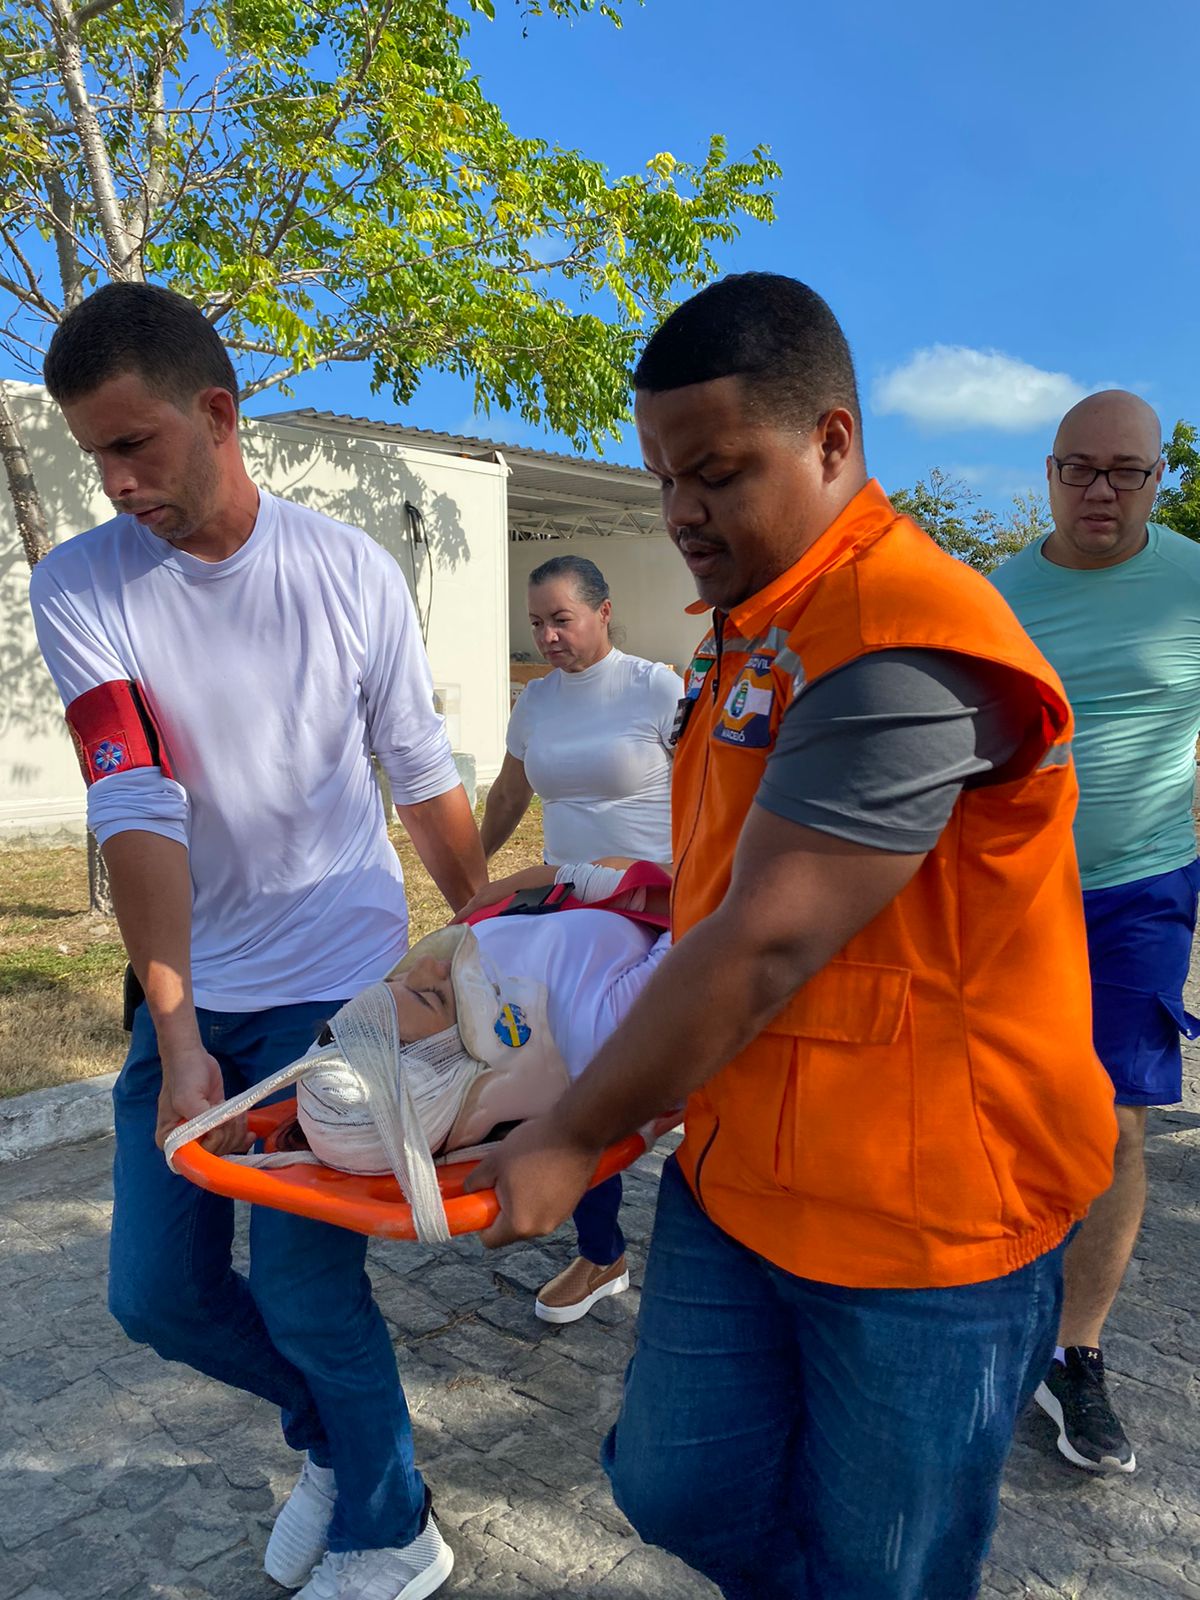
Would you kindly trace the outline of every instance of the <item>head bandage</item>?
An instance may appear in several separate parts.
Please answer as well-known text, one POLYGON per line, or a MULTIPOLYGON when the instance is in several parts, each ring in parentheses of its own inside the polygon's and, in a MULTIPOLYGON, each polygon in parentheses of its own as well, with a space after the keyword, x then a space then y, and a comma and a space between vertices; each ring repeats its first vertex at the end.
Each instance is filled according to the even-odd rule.
MULTIPOLYGON (((339 1012, 335 1046, 318 1052, 322 1057, 297 1084, 297 1116, 312 1151, 322 1164, 353 1173, 368 1174, 386 1171, 391 1167, 371 1107, 372 1069, 362 1072, 363 1063, 375 1057, 386 1074, 391 1068, 394 1047, 376 1024, 373 991, 367 990, 339 1012)), ((482 1068, 464 1050, 457 1026, 399 1049, 399 1071, 405 1081, 424 1135, 434 1154, 444 1145, 460 1106, 464 1090, 482 1068)), ((384 988, 383 999, 394 1009, 390 993, 384 988)), ((381 1019, 386 1023, 386 1009, 380 1000, 381 1019)))
POLYGON ((549 1110, 569 1080, 548 1024, 546 987, 531 979, 497 974, 468 927, 454 926, 424 938, 394 970, 398 978, 424 956, 450 960, 458 1026, 409 1045, 400 1040, 394 999, 385 984, 377 984, 346 1004, 329 1022, 333 1043, 313 1050, 260 1084, 174 1130, 164 1146, 169 1165, 178 1146, 212 1131, 289 1083, 297 1082, 297 1111, 313 1155, 296 1152, 229 1158, 260 1165, 282 1165, 307 1159, 354 1173, 393 1173, 412 1209, 418 1237, 435 1243, 450 1237, 434 1169, 434 1154, 465 1152, 483 1141, 500 1124, 523 1120, 549 1110))

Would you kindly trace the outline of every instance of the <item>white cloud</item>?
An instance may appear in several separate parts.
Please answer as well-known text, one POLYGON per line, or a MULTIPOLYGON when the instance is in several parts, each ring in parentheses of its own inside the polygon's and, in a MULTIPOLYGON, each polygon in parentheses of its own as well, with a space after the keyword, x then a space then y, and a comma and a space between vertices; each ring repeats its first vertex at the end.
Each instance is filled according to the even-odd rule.
POLYGON ((1019 433, 1054 423, 1089 391, 1067 374, 1045 371, 998 351, 940 344, 916 351, 908 361, 884 375, 875 383, 872 397, 874 410, 881 415, 899 414, 923 426, 945 430, 982 428, 1019 433))

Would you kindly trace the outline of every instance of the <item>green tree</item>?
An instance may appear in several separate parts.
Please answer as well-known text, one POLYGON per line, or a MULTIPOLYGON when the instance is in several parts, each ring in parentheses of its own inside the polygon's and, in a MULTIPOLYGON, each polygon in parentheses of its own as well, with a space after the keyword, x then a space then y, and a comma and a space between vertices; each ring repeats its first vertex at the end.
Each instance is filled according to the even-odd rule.
POLYGON ((962 481, 935 467, 911 489, 900 489, 889 494, 894 508, 921 525, 941 548, 985 574, 1018 549, 1050 532, 1052 524, 1047 503, 1035 494, 1015 495, 1007 520, 980 504, 978 493, 962 481))
POLYGON ((1160 490, 1153 507, 1152 518, 1193 540, 1200 541, 1200 453, 1197 449, 1197 428, 1180 419, 1176 423, 1171 440, 1165 444, 1164 453, 1169 471, 1180 474, 1177 484, 1160 490))
MULTIPOLYGON (((662 313, 679 287, 697 285, 716 272, 714 248, 735 237, 742 219, 773 220, 770 184, 779 172, 764 146, 735 161, 716 134, 698 164, 654 153, 641 172, 614 178, 584 154, 515 133, 484 94, 463 53, 471 20, 438 0, 0 0, 0 160, 0 345, 17 372, 39 377, 44 347, 61 317, 101 280, 159 280, 201 304, 238 361, 246 397, 333 362, 367 362, 374 386, 405 402, 427 368, 472 378, 479 406, 510 409, 598 447, 626 415, 629 364, 642 320, 662 313)), ((50 547, 41 497, 15 411, 0 380, 0 452, 26 558, 33 565, 50 547)), ((619 0, 525 0, 526 19, 598 12, 620 26, 619 0)), ((91 840, 92 906, 105 909, 103 866, 91 840)), ((469 13, 493 19, 495 0, 465 0, 469 13)))
POLYGON ((1034 541, 1046 538, 1053 530, 1053 521, 1047 500, 1038 494, 1027 492, 1014 495, 1007 520, 1000 521, 992 541, 992 559, 983 570, 990 571, 1003 560, 1034 541))
MULTIPOLYGON (((241 364, 247 397, 329 362, 366 362, 374 387, 407 401, 425 369, 443 369, 472 379, 479 406, 507 408, 598 448, 626 415, 629 365, 641 324, 717 271, 714 249, 735 237, 743 219, 772 220, 770 184, 779 172, 765 146, 732 160, 719 134, 696 164, 661 151, 640 172, 614 177, 582 153, 515 133, 485 95, 464 54, 470 22, 445 0, 4 0, 0 0, 0 151, 6 172, 0 202, 0 340, 16 370, 37 375, 45 343, 66 310, 103 279, 159 280, 200 302, 241 364)), ((16 418, 0 384, 0 448, 28 560, 35 562, 48 546, 37 488, 16 418)), ((618 0, 530 0, 526 18, 598 11, 619 26, 618 0)), ((494 0, 466 0, 470 12, 491 19, 494 0)))

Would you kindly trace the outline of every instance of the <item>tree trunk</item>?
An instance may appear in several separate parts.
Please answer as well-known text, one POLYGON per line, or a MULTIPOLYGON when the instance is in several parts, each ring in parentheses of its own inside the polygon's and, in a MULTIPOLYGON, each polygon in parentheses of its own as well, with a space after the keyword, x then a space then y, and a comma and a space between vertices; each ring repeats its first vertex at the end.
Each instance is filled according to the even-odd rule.
POLYGON ((7 385, 0 380, 0 455, 3 459, 11 499, 26 558, 32 568, 49 551, 50 547, 42 505, 17 418, 12 408, 7 385))
POLYGON ((87 836, 88 856, 89 911, 109 918, 115 914, 107 868, 94 834, 89 831, 87 836))

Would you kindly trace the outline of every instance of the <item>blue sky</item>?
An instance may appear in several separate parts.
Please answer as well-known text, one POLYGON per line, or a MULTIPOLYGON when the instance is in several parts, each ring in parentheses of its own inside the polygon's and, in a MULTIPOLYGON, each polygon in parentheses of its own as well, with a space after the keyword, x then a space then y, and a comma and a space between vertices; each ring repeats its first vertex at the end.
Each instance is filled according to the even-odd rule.
MULTIPOLYGON (((1180 415, 1198 421, 1200 214, 1194 192, 1200 109, 1194 78, 1200 9, 1187 0, 1119 6, 1109 0, 1003 0, 987 8, 937 0, 863 0, 837 7, 796 0, 656 0, 627 8, 621 32, 594 16, 570 25, 543 18, 522 39, 519 13, 499 0, 497 23, 475 25, 468 53, 486 89, 519 131, 578 147, 620 172, 639 169, 658 150, 699 158, 712 131, 724 131, 735 154, 765 140, 783 166, 775 226, 750 225, 721 259, 728 270, 762 267, 800 275, 827 297, 846 327, 861 370, 869 461, 886 486, 909 485, 935 465, 964 476, 998 507, 1016 490, 1037 485, 1057 414, 1088 389, 1113 384, 1137 389, 1159 410, 1168 431, 1180 415)), ((365 372, 346 369, 306 377, 292 402, 565 449, 509 415, 472 419, 469 390, 434 375, 404 410, 371 393, 365 372)), ((637 460, 632 435, 610 455, 637 460)), ((278 397, 264 396, 256 410, 279 409, 278 397)))

